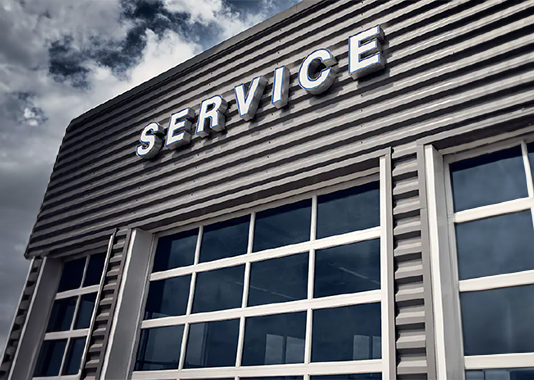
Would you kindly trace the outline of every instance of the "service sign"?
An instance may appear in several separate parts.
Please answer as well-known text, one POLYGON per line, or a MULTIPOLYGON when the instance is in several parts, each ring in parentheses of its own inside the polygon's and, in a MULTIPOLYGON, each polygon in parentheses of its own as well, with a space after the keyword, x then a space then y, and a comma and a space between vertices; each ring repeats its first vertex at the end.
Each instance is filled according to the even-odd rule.
MULTIPOLYGON (((147 159, 155 157, 165 144, 166 149, 175 149, 189 144, 194 133, 202 137, 207 137, 213 132, 219 132, 225 130, 225 113, 227 109, 227 102, 218 94, 200 103, 198 118, 192 108, 186 108, 170 115, 169 125, 166 130, 156 122, 149 123, 143 130, 139 140, 141 144, 136 148, 136 154, 140 157, 147 159)), ((349 57, 348 72, 354 80, 384 68, 385 64, 381 43, 385 36, 379 25, 370 29, 350 37, 348 41, 349 57)), ((319 94, 324 92, 332 86, 336 77, 338 68, 336 59, 328 49, 319 49, 314 51, 303 60, 298 73, 298 80, 300 87, 311 94, 319 94), (316 75, 311 75, 316 73, 319 67, 323 69, 316 75)), ((243 84, 236 86, 234 90, 239 116, 245 120, 253 120, 268 81, 265 77, 259 76, 252 79, 248 86, 248 92, 243 84)), ((275 69, 272 77, 273 87, 271 95, 271 102, 274 107, 281 108, 288 104, 289 98, 290 73, 287 67, 282 66, 275 69)))

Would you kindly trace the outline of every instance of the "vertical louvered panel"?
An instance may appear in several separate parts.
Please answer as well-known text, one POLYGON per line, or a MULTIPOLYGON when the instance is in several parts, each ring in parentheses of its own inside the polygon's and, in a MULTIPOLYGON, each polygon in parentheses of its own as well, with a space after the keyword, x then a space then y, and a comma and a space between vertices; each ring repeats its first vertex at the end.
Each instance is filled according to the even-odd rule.
POLYGON ((7 380, 14 360, 16 355, 19 342, 28 314, 41 269, 43 259, 39 257, 32 259, 28 274, 20 300, 8 338, 0 366, 0 380, 7 380))
POLYGON ((112 327, 115 308, 120 287, 126 252, 128 239, 130 234, 130 230, 122 229, 112 235, 108 248, 108 252, 104 269, 103 278, 97 298, 97 304, 94 319, 91 324, 85 357, 82 363, 82 374, 81 379, 96 380, 100 378, 103 363, 107 347, 109 334, 112 327))
POLYGON ((423 263, 423 253, 420 188, 417 154, 414 143, 400 148, 393 161, 393 199, 394 231, 395 281, 396 289, 395 300, 397 312, 396 324, 397 328, 397 337, 396 344, 398 364, 397 372, 399 379, 414 380, 431 378, 435 377, 433 350, 428 345, 432 332, 428 324, 430 300, 425 292, 425 286, 429 279, 425 278, 425 273, 423 263))

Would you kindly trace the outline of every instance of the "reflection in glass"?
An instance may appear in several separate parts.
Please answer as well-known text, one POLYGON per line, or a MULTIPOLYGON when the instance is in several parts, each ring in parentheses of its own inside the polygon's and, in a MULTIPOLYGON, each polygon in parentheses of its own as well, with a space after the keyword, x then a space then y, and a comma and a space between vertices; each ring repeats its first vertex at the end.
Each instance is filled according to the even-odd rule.
POLYGON ((83 286, 87 286, 96 285, 100 283, 101 278, 105 261, 105 254, 98 254, 90 256, 89 261, 88 267, 86 273, 83 286))
POLYGON ((163 271, 174 268, 192 265, 194 262, 198 233, 198 229, 188 231, 173 235, 159 238, 155 255, 153 267, 153 272, 163 271))
POLYGON ((522 212, 498 216, 464 223, 456 224, 456 234, 458 258, 459 276, 460 280, 478 277, 515 272, 534 269, 534 231, 531 211, 522 212))
POLYGON ((381 318, 380 303, 373 303, 343 307, 315 310, 313 316, 312 357, 312 362, 346 361, 354 360, 377 359, 381 358, 381 318))
POLYGON ((380 288, 380 241, 376 239, 316 251, 314 297, 320 297, 366 291, 380 288))
POLYGON ((244 265, 240 266, 225 268, 205 272, 201 272, 197 275, 193 307, 193 313, 205 312, 219 310, 241 307, 242 301, 243 284, 244 278, 244 265))
POLYGON ((73 375, 77 374, 80 368, 81 360, 83 353, 85 347, 86 337, 82 337, 78 338, 71 338, 65 361, 62 372, 63 375, 73 375))
POLYGON ((317 238, 321 238, 379 226, 380 222, 379 203, 379 182, 369 184, 324 195, 318 197, 317 238))
POLYGON ((251 377, 239 378, 242 380, 303 380, 303 377, 301 376, 276 376, 274 377, 251 377))
POLYGON ((520 146, 453 163, 450 166, 451 178, 455 211, 459 211, 511 200, 528 196, 525 171, 520 146))
POLYGON ((67 339, 63 339, 61 340, 48 340, 43 342, 34 373, 34 377, 49 376, 58 376, 60 369, 65 349, 67 343, 67 339))
POLYGON ((239 319, 190 324, 184 368, 224 367, 235 365, 238 340, 239 323, 239 319))
POLYGON ((299 202, 264 211, 257 213, 254 230, 254 234, 253 251, 259 251, 303 242, 310 240, 311 212, 311 199, 299 202))
POLYGON ((63 269, 62 274, 58 288, 58 292, 69 290, 76 289, 80 287, 83 275, 86 259, 86 257, 75 260, 65 262, 63 269))
POLYGON ((67 298, 54 301, 46 332, 64 331, 70 330, 73 317, 76 305, 77 297, 71 297, 67 298))
POLYGON ((250 216, 245 216, 239 218, 214 224, 204 227, 201 246, 199 261, 202 262, 212 261, 228 257, 244 254, 247 252, 249 230, 250 216))
POLYGON ((333 375, 310 376, 310 380, 382 380, 382 373, 370 373, 368 374, 355 374, 333 375))
POLYGON ((517 368, 513 369, 496 369, 474 370, 469 370, 465 372, 466 376, 466 380, 530 380, 534 379, 534 368, 517 368))
POLYGON ((145 309, 144 319, 149 319, 182 315, 186 313, 189 296, 191 275, 184 276, 155 281, 151 281, 145 309))
POLYGON ((534 318, 534 285, 514 287, 464 293, 460 293, 464 348, 465 355, 481 355, 534 352, 534 330, 531 325, 534 318))
POLYGON ((531 143, 527 145, 529 161, 530 161, 530 166, 533 179, 534 177, 534 143, 531 143))
POLYGON ((291 301, 303 299, 307 297, 308 267, 308 253, 294 255, 257 262, 251 263, 250 284, 248 302, 248 306, 252 306, 265 304, 291 301))
POLYGON ((135 368, 136 371, 156 370, 177 369, 179 361, 184 325, 162 327, 142 330, 136 359, 135 368))
POLYGON ((242 364, 246 366, 297 363, 304 363, 304 352, 306 321, 306 311, 302 312, 263 316, 247 318, 245 326, 245 337, 242 364))
POLYGON ((96 293, 87 294, 82 296, 80 302, 78 313, 75 324, 74 329, 78 329, 89 328, 94 308, 96 297, 96 293))

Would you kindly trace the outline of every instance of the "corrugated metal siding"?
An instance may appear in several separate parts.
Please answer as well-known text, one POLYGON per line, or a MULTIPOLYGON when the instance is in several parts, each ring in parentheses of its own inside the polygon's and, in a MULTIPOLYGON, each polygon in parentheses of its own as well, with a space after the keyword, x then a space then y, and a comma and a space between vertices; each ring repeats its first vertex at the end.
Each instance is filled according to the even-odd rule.
POLYGON ((400 378, 413 379, 433 377, 434 366, 429 298, 429 277, 425 270, 423 224, 416 140, 452 130, 467 131, 502 125, 518 129, 530 125, 527 116, 534 114, 534 39, 531 32, 534 21, 534 2, 470 1, 443 2, 390 0, 386 1, 328 1, 312 6, 253 35, 248 36, 179 72, 162 76, 161 84, 149 86, 110 108, 105 105, 74 121, 68 128, 27 252, 30 257, 44 251, 56 252, 103 248, 115 227, 137 227, 152 231, 164 229, 166 225, 175 224, 273 193, 299 180, 309 180, 350 165, 379 149, 392 147, 395 255, 396 264, 397 348, 398 374, 400 378), (195 138, 191 146, 175 152, 164 150, 151 162, 138 159, 134 152, 142 128, 151 120, 166 125, 170 113, 188 107, 198 110, 201 99, 220 93, 228 101, 227 132, 207 139, 195 138), (267 88, 254 122, 245 122, 238 117, 233 92, 234 85, 249 82, 254 76, 265 75, 271 83, 273 70, 283 64, 292 72, 289 107, 279 111, 270 105, 271 84, 267 88), (386 71, 357 82, 348 76, 348 37, 375 25, 381 25, 386 35, 384 50, 387 60, 386 71), (340 73, 332 88, 322 96, 312 97, 298 87, 296 76, 301 62, 307 54, 320 47, 329 48, 338 60, 340 73))
POLYGON ((32 301, 42 267, 43 259, 39 257, 32 260, 24 288, 14 318, 2 358, 0 362, 0 380, 7 380, 16 355, 20 340, 32 301))
POLYGON ((81 379, 88 380, 99 380, 102 370, 103 362, 109 340, 108 338, 110 334, 121 282, 130 234, 130 230, 122 229, 112 235, 107 257, 104 278, 99 291, 97 302, 97 307, 94 319, 89 330, 89 340, 87 344, 87 351, 83 359, 81 379))

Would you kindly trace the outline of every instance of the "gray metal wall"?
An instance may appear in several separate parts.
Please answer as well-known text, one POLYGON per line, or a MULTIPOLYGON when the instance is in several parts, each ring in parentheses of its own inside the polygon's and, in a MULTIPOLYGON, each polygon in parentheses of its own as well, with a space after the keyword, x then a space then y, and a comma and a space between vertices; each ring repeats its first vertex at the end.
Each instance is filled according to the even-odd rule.
POLYGON ((380 149, 392 148, 392 171, 397 340, 397 371, 400 379, 435 378, 429 270, 426 255, 424 182, 417 141, 430 136, 442 136, 444 145, 529 126, 534 106, 534 40, 531 34, 534 17, 534 2, 472 1, 439 2, 433 1, 342 1, 306 2, 236 37, 128 93, 81 116, 69 125, 26 254, 30 256, 104 249, 114 228, 139 228, 154 232, 283 191, 300 182, 317 180, 357 162, 380 149), (142 127, 154 120, 165 126, 171 113, 189 106, 197 111, 201 100, 218 93, 228 100, 227 132, 207 139, 195 138, 190 147, 174 152, 164 149, 154 161, 140 160, 134 153, 142 127), (254 76, 265 75, 271 83, 273 70, 283 64, 292 71, 289 106, 281 111, 271 106, 269 84, 254 122, 243 122, 237 115, 233 86, 250 81, 254 76), (386 34, 384 49, 387 60, 386 71, 357 82, 347 74, 348 37, 378 24, 386 34), (339 76, 330 91, 314 98, 299 87, 295 76, 304 57, 317 48, 329 48, 339 61, 339 76))

